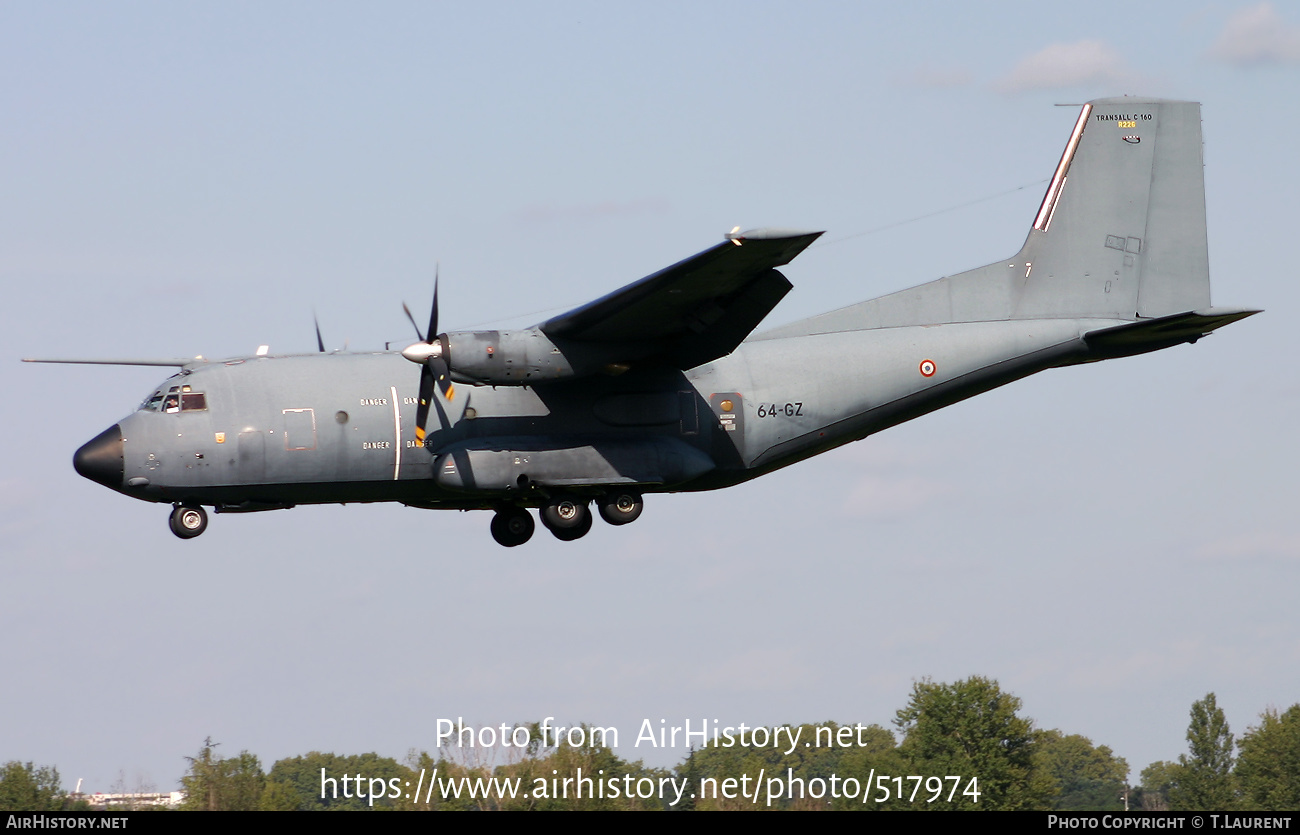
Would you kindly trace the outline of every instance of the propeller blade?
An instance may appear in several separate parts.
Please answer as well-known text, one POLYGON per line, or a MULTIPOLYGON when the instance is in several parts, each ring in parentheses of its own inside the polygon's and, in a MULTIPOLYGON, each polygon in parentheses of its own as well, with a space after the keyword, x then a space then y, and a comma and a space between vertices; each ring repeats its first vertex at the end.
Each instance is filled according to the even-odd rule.
POLYGON ((444 430, 449 429, 460 421, 465 415, 470 397, 469 387, 456 387, 450 378, 448 367, 441 357, 431 357, 427 364, 431 371, 436 384, 434 398, 434 403, 438 410, 440 422, 444 430))
POLYGON ((427 361, 427 365, 431 370, 437 382, 439 390, 446 399, 450 400, 454 399, 454 388, 449 376, 449 369, 445 361, 440 357, 432 357, 427 361))
POLYGON ((403 302, 403 309, 421 341, 419 346, 410 346, 402 352, 405 357, 421 365, 421 378, 416 420, 416 440, 423 447, 427 436, 427 425, 431 404, 437 410, 442 430, 448 430, 464 416, 468 401, 468 391, 458 392, 450 378, 448 365, 435 342, 438 338, 439 303, 438 299, 439 267, 435 266, 435 282, 428 329, 426 333, 421 332, 408 306, 403 302))
POLYGON ((430 402, 434 399, 435 383, 433 372, 425 365, 421 371, 419 398, 417 409, 415 434, 417 442, 420 446, 424 445, 430 402))
POLYGON ((408 306, 403 302, 402 307, 408 319, 411 323, 419 340, 426 343, 429 341, 421 332, 408 306))
POLYGON ((326 351, 321 333, 317 316, 315 312, 313 312, 313 318, 315 326, 315 330, 319 352, 323 353, 326 351))
POLYGON ((427 333, 427 341, 431 342, 438 336, 438 315, 439 311, 438 296, 438 276, 440 269, 436 263, 435 270, 435 282, 429 327, 427 333))

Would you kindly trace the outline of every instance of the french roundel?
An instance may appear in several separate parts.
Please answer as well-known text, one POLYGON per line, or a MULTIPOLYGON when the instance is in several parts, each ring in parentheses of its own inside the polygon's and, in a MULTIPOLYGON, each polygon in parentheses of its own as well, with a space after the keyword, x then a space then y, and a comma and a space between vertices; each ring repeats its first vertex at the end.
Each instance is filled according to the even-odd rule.
POLYGON ((928 378, 933 376, 937 370, 934 362, 929 359, 924 359, 919 366, 919 370, 922 375, 923 376, 928 378))

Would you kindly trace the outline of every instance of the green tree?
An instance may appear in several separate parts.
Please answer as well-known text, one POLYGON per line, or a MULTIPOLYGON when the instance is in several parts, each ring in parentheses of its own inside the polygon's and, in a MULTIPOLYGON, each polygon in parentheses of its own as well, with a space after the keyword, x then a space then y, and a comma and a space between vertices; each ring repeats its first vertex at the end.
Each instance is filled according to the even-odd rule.
POLYGON ((1169 799, 1175 788, 1179 783, 1183 767, 1176 762, 1158 761, 1151 764, 1141 772, 1141 784, 1134 796, 1130 798, 1130 808, 1146 811, 1166 811, 1170 810, 1169 799))
POLYGON ((396 807, 407 791, 404 783, 412 777, 411 771, 390 758, 371 753, 345 756, 314 751, 305 755, 276 761, 269 775, 269 784, 276 786, 274 797, 267 797, 267 802, 287 805, 291 793, 298 809, 306 811, 390 809, 396 807), (399 787, 397 792, 392 791, 394 785, 399 787), (376 797, 370 797, 372 789, 376 797))
POLYGON ((548 748, 538 748, 536 755, 496 768, 496 776, 521 779, 521 789, 533 792, 533 797, 502 805, 504 809, 565 810, 607 810, 646 811, 663 809, 666 801, 660 798, 657 792, 650 798, 623 796, 623 775, 630 776, 633 785, 645 777, 658 786, 660 777, 668 777, 668 771, 645 767, 642 761, 626 761, 619 757, 609 747, 589 742, 577 747, 566 743, 548 748), (601 783, 608 790, 610 778, 618 780, 620 797, 592 796, 576 797, 573 789, 563 790, 563 781, 567 778, 577 779, 579 774, 593 783, 586 784, 591 793, 602 794, 601 783), (537 792, 548 788, 547 797, 539 799, 537 792), (561 787, 560 796, 555 796, 555 786, 561 787))
MULTIPOLYGON (((399 808, 426 810, 526 811, 531 810, 658 810, 665 806, 658 794, 659 780, 670 776, 667 771, 645 767, 641 761, 627 762, 601 743, 542 745, 538 723, 521 725, 530 730, 530 744, 524 747, 450 748, 451 757, 434 759, 426 752, 411 752, 407 759, 412 787, 420 783, 420 771, 424 771, 422 793, 402 801, 399 808), (652 797, 637 797, 637 782, 647 778, 656 787, 652 797), (624 776, 631 778, 633 796, 628 797, 624 776), (517 794, 503 788, 508 784, 517 787, 517 794), (489 784, 497 788, 484 790, 489 784)), ((591 727, 583 725, 585 739, 592 740, 591 727)))
POLYGON ((291 786, 274 780, 268 779, 259 802, 259 811, 298 811, 300 807, 298 794, 291 786))
POLYGON ((897 800, 891 797, 889 802, 877 802, 882 795, 872 783, 875 777, 882 775, 891 776, 909 774, 907 759, 899 750, 893 733, 878 725, 870 725, 860 734, 854 733, 854 745, 844 752, 837 769, 840 776, 857 780, 861 791, 867 796, 865 802, 861 793, 856 798, 842 797, 834 801, 832 808, 839 810, 854 810, 869 811, 906 807, 893 805, 897 800))
POLYGON ((1245 806, 1253 811, 1293 811, 1300 808, 1300 703, 1280 714, 1274 709, 1266 710, 1262 715, 1259 725, 1250 727, 1239 742, 1240 752, 1236 768, 1236 775, 1245 806))
POLYGON ((259 808, 266 781, 258 757, 244 750, 234 758, 222 758, 213 751, 219 745, 208 737, 196 757, 187 757, 191 767, 181 781, 186 797, 180 808, 184 810, 211 811, 255 811, 259 808))
POLYGON ((1091 740, 1079 735, 1065 735, 1059 730, 1039 731, 1036 758, 1037 767, 1052 779, 1057 789, 1057 795, 1051 804, 1051 809, 1063 811, 1122 811, 1124 807, 1123 794, 1129 771, 1126 761, 1118 757, 1106 746, 1093 746, 1091 740))
POLYGON ((1222 710, 1218 707, 1215 694, 1211 692, 1204 699, 1193 702, 1187 734, 1190 755, 1180 755, 1179 762, 1182 767, 1177 784, 1170 790, 1170 805, 1172 809, 1180 811, 1225 811, 1234 808, 1236 795, 1233 767, 1234 739, 1222 710))
MULTIPOLYGON (((803 810, 830 808, 833 801, 827 788, 832 776, 842 779, 846 776, 845 758, 854 747, 837 743, 839 726, 835 721, 789 727, 789 731, 782 731, 782 745, 740 745, 736 736, 729 744, 725 737, 692 750, 675 771, 677 781, 685 780, 688 787, 682 802, 673 809, 724 810, 782 809, 803 810), (757 802, 737 791, 733 797, 726 797, 723 782, 729 780, 755 779, 761 774, 786 781, 793 775, 796 781, 781 798, 770 801, 761 793, 757 802), (786 752, 790 735, 799 741, 790 752, 786 752)), ((893 736, 878 726, 863 729, 864 743, 877 744, 881 733, 888 739, 887 747, 893 749, 893 736)))
POLYGON ((945 777, 952 774, 961 777, 963 790, 971 778, 978 778, 979 800, 959 794, 950 803, 926 804, 926 808, 961 808, 995 810, 1017 810, 1045 808, 1053 792, 1050 781, 1036 771, 1034 759, 1038 740, 1031 720, 1018 716, 1022 700, 1001 690, 995 680, 977 676, 951 684, 937 684, 927 678, 914 684, 909 704, 898 712, 894 723, 904 737, 899 749, 909 762, 909 774, 945 777))
POLYGON ((36 767, 30 762, 10 761, 0 771, 0 812, 34 812, 57 811, 63 808, 65 795, 60 785, 61 781, 57 769, 48 766, 36 767))

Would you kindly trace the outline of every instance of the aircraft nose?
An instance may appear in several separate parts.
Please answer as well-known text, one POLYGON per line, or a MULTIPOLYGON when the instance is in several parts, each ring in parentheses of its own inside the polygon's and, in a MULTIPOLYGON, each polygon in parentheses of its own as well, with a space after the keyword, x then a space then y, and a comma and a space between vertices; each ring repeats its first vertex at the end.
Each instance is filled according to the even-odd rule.
POLYGON ((79 448, 74 455, 73 460, 74 468, 80 475, 110 488, 119 489, 123 486, 124 471, 123 438, 120 425, 115 424, 79 448))

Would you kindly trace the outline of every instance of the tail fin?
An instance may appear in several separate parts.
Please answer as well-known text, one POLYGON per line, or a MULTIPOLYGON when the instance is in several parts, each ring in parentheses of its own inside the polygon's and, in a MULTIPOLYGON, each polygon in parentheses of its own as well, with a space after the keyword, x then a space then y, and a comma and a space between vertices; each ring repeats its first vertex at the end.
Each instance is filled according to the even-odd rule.
POLYGON ((1150 318, 1210 307, 1200 112, 1198 103, 1124 97, 1097 100, 1084 105, 1025 244, 1015 261, 1023 265, 1023 283, 1014 296, 1010 318, 1094 316, 1127 319, 1150 318))
MULTIPOLYGON (((1210 303, 1200 112, 1198 103, 1127 97, 1097 100, 1084 105, 1023 248, 1012 258, 768 331, 764 339, 812 333, 966 322, 1053 318, 1140 321, 1209 309, 1210 303)), ((1213 328, 1250 313, 1238 310, 1231 319, 1215 318, 1213 328)), ((1179 319, 1179 334, 1200 321, 1179 319)), ((1135 352, 1128 343, 1145 332, 1125 335, 1125 351, 1135 352)), ((1161 340, 1176 335, 1161 331, 1161 340)))

